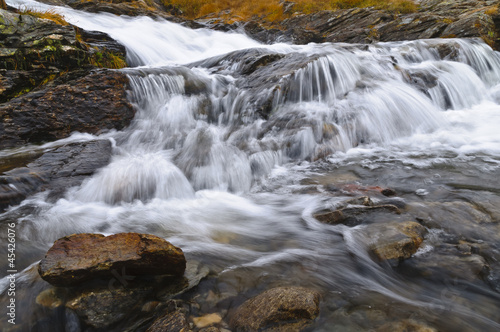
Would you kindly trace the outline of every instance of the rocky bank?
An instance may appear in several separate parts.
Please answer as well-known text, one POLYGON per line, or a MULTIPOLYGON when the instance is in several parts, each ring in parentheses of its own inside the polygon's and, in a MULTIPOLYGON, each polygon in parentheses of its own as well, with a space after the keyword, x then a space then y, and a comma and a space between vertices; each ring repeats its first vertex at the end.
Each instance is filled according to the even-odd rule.
POLYGON ((11 149, 0 158, 0 210, 18 203, 28 196, 42 190, 51 190, 54 197, 59 196, 70 186, 79 184, 84 178, 109 162, 111 154, 111 143, 102 141, 77 143, 26 154, 20 148, 27 144, 41 144, 68 137, 74 132, 97 134, 113 129, 124 129, 134 117, 135 111, 127 99, 128 80, 125 74, 109 68, 120 68, 126 65, 124 47, 103 33, 84 30, 60 21, 56 22, 51 18, 41 18, 30 12, 20 12, 11 8, 7 10, 0 9, 0 149, 11 149))

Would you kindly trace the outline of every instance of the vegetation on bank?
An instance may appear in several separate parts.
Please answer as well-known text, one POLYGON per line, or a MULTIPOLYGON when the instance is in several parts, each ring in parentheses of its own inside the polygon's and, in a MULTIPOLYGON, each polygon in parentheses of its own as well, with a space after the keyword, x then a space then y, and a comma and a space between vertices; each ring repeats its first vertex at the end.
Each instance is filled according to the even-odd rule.
POLYGON ((63 15, 57 13, 53 10, 44 11, 40 11, 33 9, 29 8, 26 8, 19 10, 19 14, 32 16, 43 19, 47 19, 52 21, 60 25, 69 25, 69 24, 65 19, 63 15))
MULTIPOLYGON (((128 67, 125 59, 122 55, 106 50, 108 49, 95 47, 90 45, 84 41, 78 28, 75 29, 75 39, 79 44, 72 48, 74 51, 77 58, 81 57, 81 64, 87 63, 95 67, 103 68, 118 69, 128 67)), ((18 10, 19 14, 31 16, 52 21, 59 25, 66 26, 71 25, 65 20, 64 16, 52 10, 44 11, 40 11, 30 8, 25 8, 18 10)), ((44 57, 48 60, 54 62, 58 59, 65 53, 62 49, 63 46, 59 40, 53 40, 49 38, 44 40, 40 45, 46 45, 41 55, 39 56, 44 57)), ((23 61, 27 61, 24 57, 20 57, 16 63, 15 68, 23 68, 23 61)))
POLYGON ((363 8, 372 7, 378 9, 383 9, 401 13, 406 13, 415 12, 418 6, 414 1, 410 0, 294 0, 290 2, 279 0, 256 0, 252 1, 244 0, 161 0, 165 6, 182 11, 182 15, 191 19, 202 17, 209 14, 217 13, 224 18, 247 20, 253 17, 258 17, 269 22, 274 22, 282 20, 297 14, 307 14, 323 10, 333 10, 355 8, 363 8))

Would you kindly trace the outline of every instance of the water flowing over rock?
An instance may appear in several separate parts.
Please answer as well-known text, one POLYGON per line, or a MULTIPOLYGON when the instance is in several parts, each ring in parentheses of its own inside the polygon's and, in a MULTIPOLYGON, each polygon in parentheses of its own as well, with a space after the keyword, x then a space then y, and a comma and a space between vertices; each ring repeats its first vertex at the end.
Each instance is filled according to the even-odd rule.
POLYGON ((186 262, 182 250, 172 245, 168 242, 158 237, 150 235, 133 233, 121 233, 106 237, 99 234, 75 234, 56 241, 39 265, 40 276, 49 283, 59 286, 67 286, 79 284, 85 281, 97 278, 114 278, 112 272, 125 269, 126 273, 134 276, 141 275, 160 275, 167 274, 181 277, 186 267, 186 262))
MULTIPOLYGON (((208 332, 271 330, 340 331, 388 330, 497 331, 500 281, 500 192, 496 186, 500 164, 500 55, 479 39, 444 38, 383 42, 384 38, 423 38, 466 18, 465 29, 476 35, 488 24, 470 28, 476 14, 468 12, 472 2, 462 1, 464 12, 458 7, 445 14, 417 12, 403 15, 370 9, 351 9, 292 18, 297 24, 276 32, 253 27, 262 40, 282 37, 321 41, 327 38, 359 38, 363 44, 328 43, 301 45, 281 44, 263 45, 241 34, 204 29, 193 30, 159 18, 119 16, 44 5, 30 0, 7 0, 11 6, 35 5, 64 14, 70 23, 107 34, 127 47, 128 64, 137 67, 110 71, 73 70, 9 101, 36 112, 36 92, 43 91, 43 109, 51 103, 70 109, 91 103, 84 92, 72 101, 60 101, 68 94, 51 94, 58 89, 75 90, 75 82, 83 82, 87 93, 109 74, 122 83, 121 95, 136 111, 133 120, 118 131, 91 134, 53 134, 47 129, 30 136, 35 123, 26 128, 29 138, 17 137, 0 154, 0 168, 6 189, 25 185, 27 199, 0 215, 0 222, 11 230, 0 234, 3 243, 16 240, 16 261, 0 260, 1 271, 16 268, 16 326, 9 325, 8 316, 0 316, 0 329, 76 331, 198 330, 208 332), (146 272, 133 258, 120 260, 118 256, 139 257, 142 235, 105 235, 131 232, 152 234, 182 247, 187 259, 185 271, 179 253, 177 277, 141 275, 129 271, 129 263, 146 272), (41 278, 37 270, 50 242, 65 236, 41 263, 48 269, 67 266, 69 272, 52 285, 41 278), (321 210, 340 215, 341 223, 324 224, 315 219, 321 210), (112 157, 97 156, 88 167, 77 155, 101 150, 112 157), (91 177, 67 191, 63 185, 90 173, 91 177), (111 246, 103 242, 122 236, 138 239, 111 246), (78 247, 78 255, 70 259, 64 247, 78 247), (319 22, 337 15, 342 24, 319 22), (32 196, 30 190, 52 190, 32 196), (74 285, 72 275, 83 279, 74 285), (86 270, 76 266, 88 262, 86 270), (77 245, 78 236, 87 238, 77 245)), ((0 278, 0 302, 9 301, 10 275, 0 278)), ((493 10, 480 1, 476 16, 488 23, 493 10)), ((155 272, 168 274, 163 259, 154 259, 155 272)), ((28 77, 21 72, 6 79, 21 81, 28 77)), ((100 113, 97 105, 83 123, 100 113)), ((120 7, 139 3, 113 1, 120 7)), ((100 34, 91 33, 91 40, 100 40, 100 34)))
POLYGON ((0 158, 4 162, 7 169, 0 177, 0 211, 9 206, 13 206, 19 203, 27 197, 35 193, 48 190, 52 199, 59 199, 69 187, 80 185, 85 178, 93 174, 98 169, 108 164, 111 158, 111 142, 107 140, 98 140, 82 143, 72 143, 41 152, 26 156, 21 153, 16 161, 16 156, 0 158), (10 161, 15 165, 19 162, 22 164, 25 159, 35 159, 27 164, 11 169, 10 161))
POLYGON ((319 308, 320 294, 315 291, 298 287, 279 287, 267 291, 253 298, 248 300, 239 307, 233 315, 230 324, 235 331, 268 331, 291 330, 298 331, 305 327, 319 315, 319 308))

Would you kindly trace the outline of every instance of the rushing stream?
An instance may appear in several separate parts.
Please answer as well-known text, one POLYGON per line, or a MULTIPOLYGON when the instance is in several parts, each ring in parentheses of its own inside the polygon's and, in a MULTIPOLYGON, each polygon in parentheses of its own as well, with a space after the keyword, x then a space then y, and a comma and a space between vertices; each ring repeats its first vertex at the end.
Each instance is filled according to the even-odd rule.
MULTIPOLYGON (((104 31, 127 47, 130 68, 124 69, 131 81, 130 99, 138 111, 130 128, 101 136, 114 141, 113 161, 57 202, 50 202, 44 193, 35 195, 6 213, 28 206, 36 206, 17 220, 18 263, 27 270, 18 274, 19 303, 19 321, 35 327, 43 317, 34 299, 48 285, 36 278, 36 269, 29 267, 40 260, 55 239, 74 233, 87 232, 110 234, 122 232, 152 233, 182 248, 189 260, 196 260, 209 267, 212 276, 202 281, 196 290, 199 313, 220 312, 223 316, 243 299, 278 285, 298 285, 319 290, 322 295, 320 314, 310 331, 370 331, 385 323, 411 318, 442 331, 500 331, 500 74, 500 55, 479 40, 427 40, 367 45, 324 44, 263 46, 241 34, 189 29, 167 21, 88 13, 21 0, 8 0, 9 5, 50 8, 63 13, 69 22, 88 30, 104 31), (369 253, 370 237, 365 231, 370 224, 409 220, 421 222, 429 231, 418 253, 397 267, 376 261, 369 253), (374 213, 355 226, 321 224, 312 215, 318 211, 336 207, 351 197, 369 195, 373 201, 404 205, 403 214, 374 213), (248 70, 246 60, 263 55, 274 60, 275 67, 248 70), (376 186, 395 189, 396 196, 389 199, 378 192, 376 186)), ((51 331, 65 331, 58 315, 51 315, 51 331)), ((91 135, 75 134, 72 139, 96 139, 91 135)), ((0 281, 4 296, 7 278, 0 281)), ((7 330, 3 315, 0 324, 7 330)))

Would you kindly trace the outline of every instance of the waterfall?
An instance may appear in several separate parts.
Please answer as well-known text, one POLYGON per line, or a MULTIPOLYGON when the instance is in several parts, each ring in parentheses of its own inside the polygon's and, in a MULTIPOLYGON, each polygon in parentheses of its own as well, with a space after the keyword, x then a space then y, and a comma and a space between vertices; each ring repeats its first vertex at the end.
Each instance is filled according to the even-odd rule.
MULTIPOLYGON (((7 0, 10 5, 54 10, 64 15, 67 21, 85 29, 105 32, 125 46, 130 67, 122 70, 130 80, 129 100, 138 111, 131 125, 121 132, 105 134, 117 141, 111 162, 55 203, 42 193, 29 198, 9 212, 29 206, 37 207, 19 217, 19 245, 36 245, 35 254, 41 256, 54 240, 72 233, 85 232, 105 233, 140 232, 156 234, 181 247, 189 258, 208 264, 213 275, 219 275, 227 287, 244 288, 260 279, 272 286, 290 277, 299 284, 322 288, 326 294, 343 293, 362 307, 371 303, 358 293, 367 293, 378 304, 394 301, 406 307, 400 310, 426 309, 424 316, 443 322, 430 309, 452 305, 459 320, 474 320, 476 329, 493 330, 499 327, 495 314, 439 297, 440 286, 401 276, 367 256, 369 238, 363 235, 364 226, 324 225, 313 219, 314 211, 339 207, 341 201, 357 194, 363 195, 383 182, 398 188, 404 202, 422 204, 431 196, 435 200, 488 201, 481 209, 495 209, 495 184, 500 167, 500 54, 479 40, 453 39, 406 41, 362 45, 326 44, 292 45, 263 45, 240 33, 187 28, 161 19, 82 12, 65 7, 45 5, 31 0, 7 0), (248 271, 248 277, 240 278, 239 269, 248 271), (480 185, 480 195, 470 192, 480 185), (462 180, 466 185, 452 187, 462 180)), ((476 305, 484 298, 498 306, 498 294, 478 291, 471 286, 462 292, 476 305)), ((491 232, 467 228, 478 243, 497 231, 490 223, 491 232)), ((334 317, 337 303, 325 300, 326 317, 334 317)), ((319 323, 317 331, 327 330, 331 320, 327 318, 319 323)), ((458 235, 456 245, 466 243, 458 235)), ((350 328, 364 330, 349 321, 350 328)), ((374 199, 385 205, 383 196, 374 199)))

